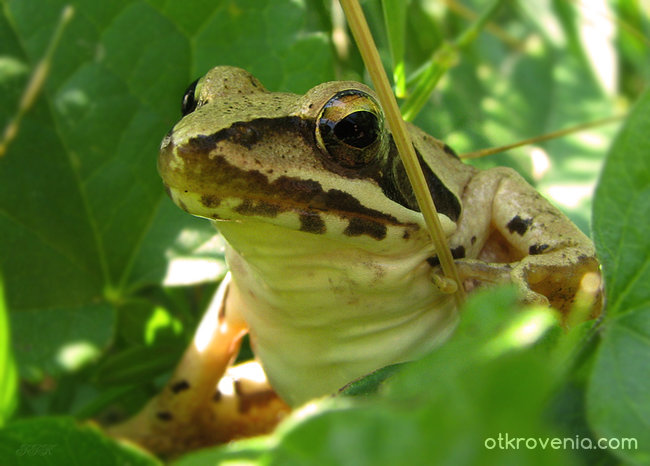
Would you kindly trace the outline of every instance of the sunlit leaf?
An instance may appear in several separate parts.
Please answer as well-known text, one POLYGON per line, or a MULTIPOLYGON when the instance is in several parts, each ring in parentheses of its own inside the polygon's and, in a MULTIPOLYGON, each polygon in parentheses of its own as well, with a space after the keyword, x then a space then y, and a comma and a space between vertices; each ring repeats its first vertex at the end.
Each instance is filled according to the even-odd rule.
POLYGON ((9 328, 6 305, 5 304, 3 279, 0 273, 0 427, 2 427, 14 411, 17 403, 16 397, 17 391, 17 375, 14 361, 10 345, 9 328))
POLYGON ((650 461, 650 404, 647 397, 650 392, 650 290, 647 285, 650 278, 650 243, 646 234, 650 229, 650 145, 650 92, 642 96, 616 139, 606 162, 596 196, 594 208, 594 231, 596 243, 603 262, 608 309, 608 315, 604 325, 601 345, 591 379, 588 395, 590 420, 593 428, 600 437, 635 438, 638 442, 638 450, 616 450, 617 454, 641 463, 650 461))

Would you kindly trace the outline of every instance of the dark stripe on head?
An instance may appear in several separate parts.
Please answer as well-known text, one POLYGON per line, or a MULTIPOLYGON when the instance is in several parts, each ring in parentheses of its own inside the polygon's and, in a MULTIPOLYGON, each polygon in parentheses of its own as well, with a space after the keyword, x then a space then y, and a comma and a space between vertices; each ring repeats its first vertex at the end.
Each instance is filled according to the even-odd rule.
MULTIPOLYGON (((391 147, 385 171, 387 174, 379 181, 382 188, 387 197, 405 207, 415 211, 420 212, 413 190, 392 138, 391 139, 391 147)), ((455 222, 460 217, 461 207, 459 200, 442 182, 424 161, 420 153, 416 148, 416 153, 426 181, 437 211, 445 215, 455 222)))

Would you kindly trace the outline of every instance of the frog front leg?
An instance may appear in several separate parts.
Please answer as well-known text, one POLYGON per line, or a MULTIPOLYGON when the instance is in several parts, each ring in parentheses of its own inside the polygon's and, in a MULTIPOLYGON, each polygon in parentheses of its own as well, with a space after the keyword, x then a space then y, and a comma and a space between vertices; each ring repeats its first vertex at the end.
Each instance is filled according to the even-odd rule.
POLYGON ((240 303, 238 291, 227 275, 208 309, 203 317, 193 339, 164 389, 137 414, 125 422, 107 429, 111 436, 128 439, 162 456, 173 456, 198 447, 224 443, 234 438, 245 437, 266 433, 272 429, 289 409, 271 388, 259 363, 252 362, 230 367, 238 352, 242 338, 247 333, 247 326, 238 313, 240 303))
MULTIPOLYGON (((463 278, 497 282, 510 280, 521 289, 524 301, 550 304, 561 311, 570 309, 584 276, 588 273, 598 274, 599 267, 592 242, 563 214, 546 200, 516 172, 510 168, 499 167, 477 173, 468 183, 463 196, 464 211, 460 220, 459 228, 450 241, 452 250, 458 251, 460 247, 469 260, 458 260, 459 272, 463 278)), ((594 298, 598 302, 599 295, 594 298)))

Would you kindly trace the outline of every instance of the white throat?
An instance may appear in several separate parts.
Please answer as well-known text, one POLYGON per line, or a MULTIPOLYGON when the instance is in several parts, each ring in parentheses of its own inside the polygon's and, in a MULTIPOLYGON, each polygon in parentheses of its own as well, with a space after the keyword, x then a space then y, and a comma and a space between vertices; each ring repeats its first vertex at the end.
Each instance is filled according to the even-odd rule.
POLYGON ((231 292, 238 293, 243 306, 239 311, 248 324, 255 354, 261 361, 276 391, 290 404, 297 405, 315 397, 334 392, 350 381, 389 364, 407 361, 435 347, 448 336, 457 320, 452 295, 442 295, 433 285, 429 277, 430 267, 425 260, 432 255, 431 245, 414 243, 401 250, 378 253, 351 246, 344 241, 332 240, 323 235, 288 230, 265 223, 218 222, 218 227, 228 242, 227 257, 233 279, 231 292))

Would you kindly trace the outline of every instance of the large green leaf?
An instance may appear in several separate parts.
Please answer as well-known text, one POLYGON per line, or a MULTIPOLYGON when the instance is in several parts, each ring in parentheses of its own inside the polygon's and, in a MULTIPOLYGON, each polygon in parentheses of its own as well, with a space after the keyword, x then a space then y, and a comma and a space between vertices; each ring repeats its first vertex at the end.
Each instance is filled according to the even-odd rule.
POLYGON ((614 143, 606 161, 596 195, 594 209, 594 237, 603 265, 608 302, 608 311, 614 315, 633 311, 648 304, 650 300, 650 290, 647 286, 647 282, 650 278, 650 243, 647 239, 647 233, 650 229, 650 142, 648 135, 650 129, 650 92, 646 92, 640 99, 614 143))
POLYGON ((95 427, 78 425, 70 418, 42 418, 17 422, 0 431, 0 463, 7 465, 25 466, 46 465, 63 465, 80 464, 79 458, 84 458, 81 464, 104 465, 117 465, 154 466, 162 464, 154 458, 137 449, 108 439, 95 427))
MULTIPOLYGON (((99 349, 105 348, 114 333, 115 304, 143 285, 160 282, 174 253, 174 244, 184 228, 213 233, 207 222, 196 222, 171 205, 162 188, 155 166, 159 142, 178 116, 180 98, 187 83, 216 64, 233 64, 252 69, 272 87, 302 91, 332 76, 332 59, 328 40, 320 31, 306 29, 305 4, 288 0, 271 2, 150 2, 126 1, 105 3, 74 1, 75 13, 56 52, 42 97, 22 121, 18 135, 0 164, 0 260, 7 273, 7 298, 16 332, 17 357, 24 363, 54 375, 64 367, 52 363, 66 341, 83 341, 99 349), (50 328, 51 338, 38 322, 59 321, 66 329, 50 328), (184 12, 201 11, 194 22, 185 14, 178 15, 178 7, 184 12), (264 35, 280 22, 286 23, 279 34, 264 35), (283 57, 276 67, 265 66, 272 57, 283 57), (232 43, 232 37, 242 38, 242 43, 232 43), (248 28, 250 35, 242 34, 242 28, 248 28), (96 330, 84 325, 92 321, 96 330)), ((3 75, 10 99, 0 110, 0 121, 7 121, 17 106, 19 83, 25 84, 28 69, 42 56, 66 1, 5 1, 2 52, 17 63, 15 75, 3 75)))
POLYGON ((638 443, 638 450, 617 450, 621 455, 641 463, 650 461, 650 331, 650 289, 647 284, 650 279, 650 243, 647 236, 650 226, 650 141, 650 92, 646 92, 641 98, 616 139, 607 159, 598 188, 594 208, 594 236, 603 264, 608 305, 601 344, 589 387, 589 418, 594 429, 601 437, 634 438, 638 443))

